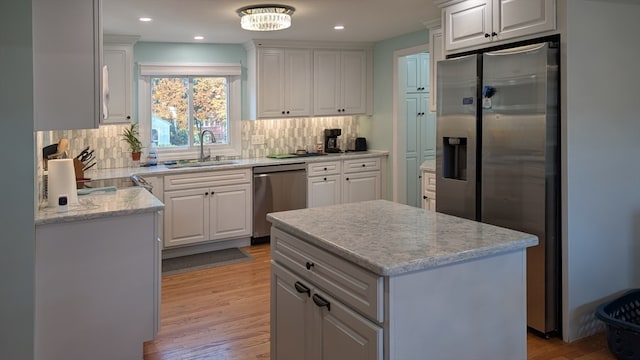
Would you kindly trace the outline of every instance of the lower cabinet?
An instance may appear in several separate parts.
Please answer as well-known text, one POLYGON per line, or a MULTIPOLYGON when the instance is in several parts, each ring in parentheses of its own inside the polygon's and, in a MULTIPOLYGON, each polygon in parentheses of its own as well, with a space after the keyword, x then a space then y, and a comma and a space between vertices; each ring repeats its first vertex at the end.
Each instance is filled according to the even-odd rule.
POLYGON ((272 322, 272 358, 280 360, 318 359, 326 360, 382 359, 383 329, 377 325, 353 311, 316 287, 309 281, 272 261, 272 315, 276 315, 272 322))
POLYGON ((307 207, 313 207, 325 206, 344 203, 381 199, 381 158, 375 158, 355 159, 308 164, 308 172, 307 207))
POLYGON ((434 170, 429 170, 423 169, 422 172, 422 208, 427 210, 436 211, 436 175, 434 170))
POLYGON ((197 173, 165 176, 164 191, 165 210, 164 219, 164 247, 170 247, 247 236, 251 235, 251 169, 247 169, 197 173))

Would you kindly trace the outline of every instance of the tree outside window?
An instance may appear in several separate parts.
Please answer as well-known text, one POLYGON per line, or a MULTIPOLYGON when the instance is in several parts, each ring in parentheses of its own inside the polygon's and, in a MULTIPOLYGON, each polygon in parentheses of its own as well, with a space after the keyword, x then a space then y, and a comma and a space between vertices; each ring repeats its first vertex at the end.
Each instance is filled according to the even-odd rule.
POLYGON ((152 133, 157 134, 157 147, 185 147, 193 145, 199 145, 199 133, 206 129, 214 133, 216 143, 229 144, 228 111, 228 81, 226 77, 151 77, 151 101, 152 133))

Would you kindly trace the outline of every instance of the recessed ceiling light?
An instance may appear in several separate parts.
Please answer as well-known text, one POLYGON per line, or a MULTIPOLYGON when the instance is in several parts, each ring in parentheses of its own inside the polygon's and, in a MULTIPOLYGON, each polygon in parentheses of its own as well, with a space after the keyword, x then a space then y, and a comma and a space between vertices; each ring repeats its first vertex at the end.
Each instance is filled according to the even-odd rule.
POLYGON ((203 40, 204 38, 204 36, 197 35, 199 36, 194 36, 194 40, 203 40))
POLYGON ((139 21, 144 22, 148 22, 152 21, 152 18, 148 17, 141 17, 140 16, 139 21))
POLYGON ((345 28, 344 25, 335 25, 334 28, 336 30, 343 30, 345 28))

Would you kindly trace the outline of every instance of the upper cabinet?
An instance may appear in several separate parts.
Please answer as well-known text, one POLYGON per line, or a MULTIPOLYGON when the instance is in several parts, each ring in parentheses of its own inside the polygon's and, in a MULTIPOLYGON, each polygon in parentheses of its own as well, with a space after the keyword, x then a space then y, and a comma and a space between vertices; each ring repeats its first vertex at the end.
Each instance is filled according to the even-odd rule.
POLYGON ((437 61, 445 59, 443 43, 443 33, 441 27, 429 28, 429 34, 430 38, 429 45, 430 56, 429 58, 430 62, 429 73, 430 71, 429 81, 431 92, 429 107, 429 111, 436 112, 437 102, 437 88, 436 84, 437 76, 437 61))
POLYGON ((555 0, 468 0, 464 1, 435 1, 444 6, 443 13, 445 48, 448 51, 510 39, 547 31, 554 30, 556 26, 556 5, 555 0))
POLYGON ((407 69, 405 92, 410 93, 426 93, 430 92, 429 71, 429 54, 425 53, 418 53, 420 54, 408 55, 406 58, 406 71, 407 69))
POLYGON ((133 47, 139 36, 113 35, 104 35, 103 61, 106 68, 104 82, 105 86, 104 107, 105 113, 102 122, 103 124, 128 123, 132 121, 133 115, 133 47))
POLYGON ((311 115, 312 73, 312 65, 311 50, 307 49, 263 48, 257 48, 257 113, 259 118, 288 117, 301 117, 311 115))
POLYGON ((61 0, 57 1, 45 0, 32 0, 33 49, 34 127, 36 131, 97 128, 103 113, 102 104, 102 43, 101 0, 61 0))
POLYGON ((250 119, 322 116, 336 116, 372 113, 372 59, 371 45, 367 43, 324 43, 266 40, 254 40, 245 44, 247 51, 247 78, 249 98, 249 115, 250 119))
POLYGON ((314 50, 314 115, 324 116, 329 115, 343 115, 362 114, 367 111, 367 57, 365 51, 357 50, 314 50))

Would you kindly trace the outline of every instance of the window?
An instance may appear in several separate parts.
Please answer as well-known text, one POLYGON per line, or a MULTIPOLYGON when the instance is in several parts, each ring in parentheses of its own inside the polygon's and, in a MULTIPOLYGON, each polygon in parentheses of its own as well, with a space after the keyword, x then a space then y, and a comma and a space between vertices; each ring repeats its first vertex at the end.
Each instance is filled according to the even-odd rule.
POLYGON ((139 97, 139 115, 141 136, 146 143, 155 143, 163 160, 198 157, 201 144, 213 155, 240 155, 240 104, 241 100, 240 83, 240 65, 228 64, 140 64, 139 97))

